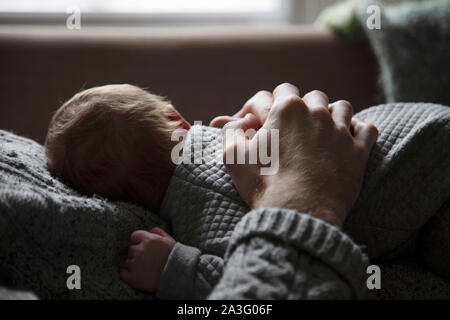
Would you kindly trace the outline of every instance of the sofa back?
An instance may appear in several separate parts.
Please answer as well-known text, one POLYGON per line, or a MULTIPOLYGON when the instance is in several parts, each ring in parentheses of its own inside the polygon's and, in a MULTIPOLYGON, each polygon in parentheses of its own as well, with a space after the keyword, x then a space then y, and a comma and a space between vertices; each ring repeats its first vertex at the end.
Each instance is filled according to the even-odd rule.
POLYGON ((200 120, 207 124, 215 115, 232 114, 238 110, 251 95, 262 89, 272 90, 278 83, 289 82, 299 86, 304 93, 313 89, 319 89, 327 92, 332 100, 347 99, 359 110, 375 103, 376 73, 376 62, 366 46, 347 43, 329 31, 304 26, 296 27, 259 28, 161 29, 154 28, 110 29, 89 27, 78 31, 71 31, 57 27, 31 27, 2 25, 0 29, 0 128, 13 131, 43 143, 50 117, 57 108, 80 89, 111 83, 129 83, 144 87, 157 94, 166 95, 189 121, 200 120))

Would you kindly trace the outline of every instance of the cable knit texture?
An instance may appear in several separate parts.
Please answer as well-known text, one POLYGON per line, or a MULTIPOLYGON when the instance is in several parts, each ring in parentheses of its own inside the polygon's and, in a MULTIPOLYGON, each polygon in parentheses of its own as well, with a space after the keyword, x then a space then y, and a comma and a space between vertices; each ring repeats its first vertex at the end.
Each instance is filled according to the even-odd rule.
MULTIPOLYGON (((367 109, 356 116, 378 125, 381 134, 370 157, 361 195, 349 217, 344 229, 351 237, 326 224, 301 213, 271 209, 248 213, 248 209, 241 199, 223 165, 215 161, 220 158, 221 140, 220 131, 212 128, 194 126, 190 132, 183 155, 186 160, 201 153, 205 159, 199 163, 184 163, 177 166, 161 209, 161 216, 167 225, 157 216, 137 206, 120 202, 111 202, 98 197, 83 197, 50 176, 46 170, 42 146, 30 140, 2 131, 0 135, 0 276, 14 285, 34 291, 42 298, 153 298, 149 295, 138 294, 119 281, 118 269, 124 258, 131 231, 160 226, 170 231, 179 243, 169 257, 158 294, 160 298, 206 298, 212 291, 211 298, 352 298, 365 296, 360 281, 366 261, 360 249, 350 237, 363 246, 371 258, 390 258, 417 251, 417 247, 431 249, 419 250, 429 266, 437 266, 449 253, 449 234, 441 223, 448 221, 449 169, 449 128, 450 108, 431 104, 391 104, 367 109), (82 290, 68 290, 66 286, 66 267, 73 263, 82 268, 82 290), (195 130, 204 137, 199 143, 193 138, 195 130)), ((395 276, 403 290, 380 290, 399 297, 410 288, 400 277, 404 272, 395 276)), ((434 287, 449 288, 448 283, 432 274, 434 287)), ((421 289, 429 295, 431 289, 426 281, 421 289)), ((424 273, 416 272, 415 276, 419 281, 424 273)), ((433 269, 442 273, 442 267, 433 269)))
POLYGON ((241 268, 234 270, 228 267, 223 279, 210 298, 215 299, 257 298, 294 299, 325 298, 364 298, 367 294, 365 272, 368 260, 356 244, 340 230, 308 215, 299 213, 295 211, 273 208, 252 211, 238 224, 231 239, 226 256, 227 263, 234 264, 229 261, 235 259, 237 264, 241 263, 241 268), (260 278, 270 278, 273 272, 272 268, 278 269, 276 273, 278 277, 274 278, 269 282, 278 282, 279 290, 271 290, 269 295, 261 295, 260 290, 265 287, 260 278), (246 264, 252 260, 267 259, 258 268, 256 264, 246 264), (248 249, 253 246, 254 239, 259 239, 258 250, 248 249), (292 290, 292 280, 299 282, 300 286, 292 290), (243 247, 247 256, 242 257, 238 248, 243 247), (267 263, 275 265, 261 269, 267 263), (267 248, 261 246, 261 242, 267 244, 267 248), (337 287, 341 288, 342 292, 336 291, 337 287), (247 274, 248 278, 243 277, 242 273, 247 274), (242 280, 235 282, 236 277, 242 280), (266 270, 271 271, 266 274, 266 270))
MULTIPOLYGON (((359 244, 364 246, 366 253, 378 262, 411 254, 418 256, 418 246, 432 246, 433 250, 421 250, 429 267, 438 272, 448 269, 448 265, 443 267, 438 256, 450 257, 449 241, 435 243, 430 236, 439 234, 441 238, 450 239, 439 219, 431 227, 423 228, 448 200, 450 192, 450 154, 448 149, 441 147, 450 144, 450 109, 441 105, 420 104, 395 104, 376 106, 357 114, 358 117, 374 124, 379 128, 380 136, 370 156, 361 193, 344 226, 344 230, 359 244)), ((186 140, 183 162, 176 169, 163 202, 162 216, 169 224, 176 239, 185 245, 199 248, 202 254, 217 255, 217 261, 224 256, 231 235, 239 231, 235 227, 248 211, 234 187, 230 178, 221 162, 221 131, 213 128, 194 126, 186 140), (201 163, 194 163, 200 155, 204 156, 201 163)), ((220 270, 216 270, 210 264, 207 269, 199 265, 196 274, 197 279, 189 283, 207 291, 216 284, 206 281, 205 274, 212 272, 220 273, 222 266, 219 262, 220 270)), ((178 262, 185 260, 177 257, 178 252, 170 256, 165 271, 166 284, 177 283, 178 262)), ((289 230, 289 224, 284 224, 281 230, 289 230)), ((444 280, 437 278, 445 287, 448 283, 444 280)), ((285 234, 280 231, 278 238, 285 234)), ((444 211, 438 215, 448 214, 444 211)), ((194 289, 184 288, 190 292, 194 289)))
POLYGON ((51 176, 45 168, 45 159, 43 147, 35 142, 4 131, 0 132, 0 282, 33 291, 42 299, 140 299, 153 298, 149 295, 139 294, 119 280, 119 269, 126 257, 131 233, 138 229, 148 229, 157 226, 168 229, 159 217, 133 204, 121 202, 112 202, 99 197, 84 197, 51 176), (81 269, 81 290, 69 290, 66 285, 66 281, 69 276, 66 271, 69 265, 78 265, 81 269))

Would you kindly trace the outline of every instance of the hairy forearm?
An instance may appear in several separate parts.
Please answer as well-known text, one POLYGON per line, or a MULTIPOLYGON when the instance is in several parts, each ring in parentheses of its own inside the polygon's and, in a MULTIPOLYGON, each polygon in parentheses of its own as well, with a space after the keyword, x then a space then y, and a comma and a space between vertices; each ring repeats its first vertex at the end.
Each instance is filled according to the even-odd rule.
POLYGON ((341 229, 343 223, 340 217, 345 216, 345 213, 341 206, 336 203, 319 201, 311 192, 299 192, 299 189, 287 183, 281 186, 271 186, 261 192, 254 203, 253 207, 254 209, 267 208, 279 208, 295 210, 299 212, 309 213, 313 217, 320 219, 336 227, 341 229))

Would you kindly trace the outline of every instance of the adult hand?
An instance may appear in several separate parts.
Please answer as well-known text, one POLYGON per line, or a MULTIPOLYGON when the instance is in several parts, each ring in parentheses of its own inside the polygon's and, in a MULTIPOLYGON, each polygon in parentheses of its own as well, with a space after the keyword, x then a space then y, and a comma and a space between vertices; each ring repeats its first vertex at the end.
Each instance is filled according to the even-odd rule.
MULTIPOLYGON (((314 216, 340 227, 359 194, 365 167, 370 152, 379 133, 374 126, 352 117, 353 113, 351 105, 345 101, 339 101, 329 105, 328 97, 320 91, 313 91, 301 98, 296 87, 289 84, 282 84, 273 91, 273 102, 263 126, 252 136, 245 135, 241 132, 254 127, 261 121, 256 116, 250 113, 243 118, 231 121, 224 125, 224 162, 241 196, 252 208, 271 207, 278 207, 297 210, 303 213, 309 212, 314 216), (273 175, 261 175, 260 170, 264 166, 259 163, 255 164, 246 164, 227 163, 227 154, 238 154, 239 150, 245 149, 246 160, 258 147, 260 138, 272 129, 277 129, 279 133, 279 171, 273 175), (234 139, 225 138, 228 129, 234 130, 234 139)), ((270 96, 266 94, 264 99, 269 101, 270 96)))
POLYGON ((261 127, 265 122, 268 116, 271 107, 273 102, 273 96, 271 92, 267 91, 259 91, 245 103, 241 110, 232 116, 220 116, 213 119, 210 123, 211 127, 219 128, 223 128, 224 125, 231 121, 239 120, 239 118, 244 118, 248 114, 254 115, 258 123, 258 127, 261 127))

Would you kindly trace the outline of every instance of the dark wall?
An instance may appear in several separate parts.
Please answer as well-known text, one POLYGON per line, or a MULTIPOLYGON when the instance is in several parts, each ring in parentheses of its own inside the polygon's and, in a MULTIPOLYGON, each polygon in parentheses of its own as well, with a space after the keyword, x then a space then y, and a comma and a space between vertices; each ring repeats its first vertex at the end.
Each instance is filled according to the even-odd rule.
POLYGON ((376 66, 373 57, 365 47, 350 44, 327 31, 304 27, 269 29, 247 29, 181 30, 137 29, 107 30, 99 29, 72 31, 51 27, 30 30, 24 27, 9 27, 1 26, 0 34, 0 129, 10 130, 43 142, 50 117, 60 104, 82 88, 112 83, 129 83, 148 88, 152 92, 167 96, 189 121, 202 120, 206 125, 215 115, 235 113, 249 97, 261 89, 272 90, 278 83, 289 82, 299 86, 304 93, 313 89, 319 89, 327 92, 332 100, 346 99, 352 102, 357 110, 374 104, 376 75, 376 66))

